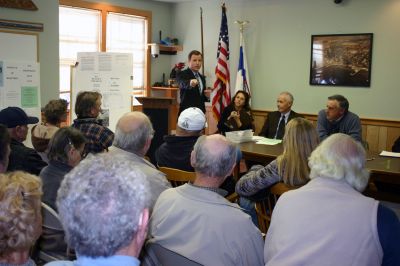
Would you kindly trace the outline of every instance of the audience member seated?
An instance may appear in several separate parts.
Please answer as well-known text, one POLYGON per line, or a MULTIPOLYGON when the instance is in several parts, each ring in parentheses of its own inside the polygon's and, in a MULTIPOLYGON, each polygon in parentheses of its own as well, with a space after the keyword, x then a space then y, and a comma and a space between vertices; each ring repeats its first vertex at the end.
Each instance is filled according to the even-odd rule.
POLYGON ((43 194, 42 201, 55 210, 57 210, 56 203, 57 192, 65 175, 82 160, 84 156, 85 138, 79 130, 71 127, 66 127, 58 130, 50 141, 48 151, 49 165, 42 169, 43 170, 39 173, 43 183, 43 194))
POLYGON ((196 178, 193 184, 191 183, 167 190, 161 194, 155 205, 151 220, 150 233, 150 241, 158 244, 193 261, 205 265, 263 265, 262 249, 263 241, 260 231, 254 226, 249 216, 242 211, 238 205, 224 199, 225 193, 218 188, 227 176, 231 174, 236 162, 236 146, 221 135, 212 135, 210 136, 201 136, 197 141, 192 152, 191 161, 196 173, 196 178))
POLYGON ((6 174, 0 174, 0 265, 13 265, 32 266, 36 265, 29 256, 30 250, 41 233, 41 184, 40 178, 21 171, 17 171, 6 174))
POLYGON ((137 259, 146 237, 149 215, 149 198, 150 194, 146 176, 137 166, 124 158, 124 156, 106 153, 90 155, 66 175, 58 193, 57 202, 60 218, 66 233, 67 242, 77 252, 77 260, 73 262, 61 261, 50 262, 46 265, 59 266, 78 265, 82 266, 101 265, 129 265, 138 266, 141 262, 137 259))
POLYGON ((39 175, 41 169, 47 165, 41 158, 37 152, 33 149, 25 146, 23 143, 26 139, 28 131, 28 124, 35 124, 39 122, 38 118, 29 116, 25 112, 25 111, 18 107, 8 107, 0 111, 0 124, 7 126, 11 137, 11 146, 10 144, 11 152, 9 158, 9 162, 8 166, 7 171, 21 170, 35 175, 39 175))
POLYGON ((347 135, 339 133, 331 136, 324 141, 313 152, 309 160, 310 172, 310 181, 301 188, 287 192, 280 197, 272 215, 272 220, 265 241, 264 257, 266 265, 400 265, 400 224, 395 214, 374 199, 363 196, 360 192, 364 190, 369 181, 369 174, 365 166, 365 151, 361 144, 347 135))
MULTIPOLYGON (((206 126, 206 118, 203 112, 199 108, 193 107, 189 107, 182 112, 179 117, 176 129, 176 135, 165 136, 164 138, 165 142, 157 149, 156 154, 157 165, 178 169, 191 172, 195 172, 192 166, 190 161, 191 153, 196 142, 199 137, 204 134, 204 129, 206 126)), ((232 175, 231 175, 219 186, 230 194, 234 193, 235 182, 232 175)), ((241 152, 239 148, 237 160, 240 162, 241 157, 241 152)))
POLYGON ((169 135, 164 137, 164 142, 156 151, 155 155, 158 166, 163 166, 192 172, 194 170, 190 162, 190 155, 196 142, 199 137, 204 134, 204 129, 206 125, 206 118, 203 112, 199 108, 193 107, 189 107, 180 113, 176 127, 176 135, 169 135))
POLYGON ((79 129, 83 133, 87 140, 85 147, 85 153, 99 153, 108 150, 109 146, 111 146, 114 138, 114 133, 109 129, 102 124, 102 120, 97 118, 101 112, 102 99, 102 95, 100 93, 92 91, 83 91, 78 94, 76 99, 75 108, 75 112, 77 116, 72 125, 72 127, 79 129))
POLYGON ((325 110, 321 110, 318 115, 317 128, 321 141, 325 139, 329 136, 336 133, 343 133, 351 136, 357 141, 361 142, 362 138, 362 132, 361 123, 359 117, 355 114, 349 111, 349 102, 344 96, 340 95, 335 95, 328 97, 327 105, 325 110))
POLYGON ((311 122, 305 119, 297 117, 291 120, 286 127, 286 131, 283 140, 283 153, 265 167, 261 165, 255 165, 243 176, 239 180, 236 185, 236 192, 241 196, 251 196, 262 190, 267 188, 278 182, 283 182, 290 186, 300 186, 306 184, 309 179, 309 168, 307 164, 307 160, 311 153, 317 146, 319 142, 317 131, 311 122))
POLYGON ((395 152, 400 152, 400 136, 395 142, 392 147, 392 151, 395 152))
POLYGON ((231 104, 226 107, 223 111, 220 119, 217 126, 220 133, 225 134, 225 132, 233 131, 250 129, 254 130, 253 118, 251 109, 249 104, 250 96, 246 91, 238 90, 232 99, 231 104))
POLYGON ((10 148, 11 138, 9 134, 8 129, 4 125, 0 124, 0 173, 2 173, 6 172, 7 166, 8 168, 9 157, 11 149, 10 148))
POLYGON ((269 113, 259 135, 262 136, 273 139, 282 139, 284 135, 285 129, 286 124, 292 119, 296 117, 302 117, 301 115, 295 112, 291 109, 294 101, 293 95, 289 92, 282 92, 278 95, 277 102, 277 106, 278 110, 273 112, 269 113))
POLYGON ((307 160, 311 153, 317 146, 319 142, 317 131, 311 122, 302 118, 298 117, 291 120, 287 125, 285 129, 285 134, 283 138, 283 153, 265 167, 261 165, 253 165, 247 173, 240 178, 236 184, 236 193, 240 196, 239 204, 252 218, 253 222, 257 225, 258 221, 255 209, 255 202, 265 199, 268 195, 268 188, 278 182, 282 182, 290 186, 301 186, 308 182, 309 178, 309 169, 307 164, 307 160))
POLYGON ((42 124, 34 126, 31 130, 31 138, 32 144, 35 149, 44 161, 48 163, 48 159, 46 151, 50 140, 55 133, 59 128, 61 123, 66 121, 67 117, 67 110, 68 104, 66 100, 62 99, 58 99, 56 100, 52 100, 45 106, 44 110, 44 114, 45 120, 42 124))
POLYGON ((122 116, 119 120, 116 126, 115 138, 113 144, 109 152, 113 155, 123 154, 130 163, 135 165, 144 173, 149 182, 151 195, 150 200, 150 205, 152 208, 161 192, 171 187, 171 185, 166 178, 164 173, 160 172, 153 164, 144 158, 145 155, 150 147, 154 132, 151 122, 147 116, 140 112, 129 112, 122 116))

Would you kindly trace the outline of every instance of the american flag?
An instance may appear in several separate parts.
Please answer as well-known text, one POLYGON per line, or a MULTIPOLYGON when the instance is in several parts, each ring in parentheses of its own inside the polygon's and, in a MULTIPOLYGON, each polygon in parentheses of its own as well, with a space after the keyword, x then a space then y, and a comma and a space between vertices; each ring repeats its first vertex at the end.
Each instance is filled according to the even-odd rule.
POLYGON ((217 57, 217 64, 215 69, 216 79, 214 84, 214 88, 212 98, 212 109, 215 117, 219 120, 221 114, 224 108, 230 104, 230 76, 228 63, 229 57, 229 41, 227 20, 225 3, 222 6, 222 15, 220 31, 218 44, 217 57))

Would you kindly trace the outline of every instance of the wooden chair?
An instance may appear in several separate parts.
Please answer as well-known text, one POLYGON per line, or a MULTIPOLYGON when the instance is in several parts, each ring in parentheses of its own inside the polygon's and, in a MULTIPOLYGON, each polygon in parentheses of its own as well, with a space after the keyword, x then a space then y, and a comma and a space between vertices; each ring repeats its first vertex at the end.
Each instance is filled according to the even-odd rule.
POLYGON ((268 196, 265 200, 258 202, 257 203, 256 201, 255 208, 257 215, 259 227, 260 231, 263 233, 264 237, 269 227, 271 220, 273 209, 279 197, 284 193, 290 190, 298 188, 296 187, 291 187, 281 182, 278 182, 270 188, 270 192, 268 196))
POLYGON ((185 257, 168 249, 165 248, 159 244, 149 241, 145 244, 144 251, 144 255, 141 259, 141 266, 157 266, 161 265, 168 266, 180 265, 191 266, 199 266, 202 265, 185 257))
MULTIPOLYGON (((195 179, 195 172, 190 172, 173 168, 165 167, 159 167, 159 170, 164 173, 165 173, 168 180, 174 188, 175 187, 176 187, 184 184, 188 182, 193 182, 195 179)), ((237 202, 238 198, 239 198, 236 192, 235 192, 225 197, 227 200, 231 202, 237 202)))
POLYGON ((168 167, 159 167, 159 170, 164 173, 165 173, 167 178, 170 182, 173 187, 176 187, 184 184, 190 181, 193 182, 195 178, 195 172, 190 172, 168 167))

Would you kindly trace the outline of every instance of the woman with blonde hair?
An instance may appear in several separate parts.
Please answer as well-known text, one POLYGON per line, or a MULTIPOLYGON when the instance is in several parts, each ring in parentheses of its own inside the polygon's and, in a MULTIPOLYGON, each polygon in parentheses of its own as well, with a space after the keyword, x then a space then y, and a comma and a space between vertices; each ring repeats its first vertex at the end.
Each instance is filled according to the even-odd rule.
POLYGON ((31 266, 36 264, 29 258, 29 253, 30 249, 41 234, 41 197, 42 193, 41 188, 41 180, 36 176, 20 171, 0 175, 0 265, 14 265, 31 266))
POLYGON ((268 165, 264 167, 260 165, 255 165, 236 183, 236 192, 241 196, 252 196, 261 190, 269 187, 278 182, 282 182, 290 186, 300 186, 306 184, 309 180, 309 175, 308 158, 313 150, 316 148, 319 143, 319 138, 316 129, 310 121, 302 118, 294 118, 286 125, 284 138, 283 139, 283 153, 268 165))

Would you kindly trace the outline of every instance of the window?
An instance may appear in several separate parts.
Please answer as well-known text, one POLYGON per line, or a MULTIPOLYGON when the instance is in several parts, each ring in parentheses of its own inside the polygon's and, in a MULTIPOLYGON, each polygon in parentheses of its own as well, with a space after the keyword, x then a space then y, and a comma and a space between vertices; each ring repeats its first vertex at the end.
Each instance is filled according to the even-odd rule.
POLYGON ((78 52, 94 52, 98 51, 117 52, 128 52, 133 54, 133 81, 132 85, 135 95, 146 95, 147 82, 149 79, 150 67, 146 46, 148 42, 149 34, 148 28, 151 22, 151 12, 87 2, 78 0, 60 0, 59 15, 59 35, 60 77, 60 97, 65 99, 70 102, 70 72, 71 66, 75 64, 78 52))
POLYGON ((135 16, 112 13, 107 13, 107 45, 106 50, 109 52, 116 52, 133 53, 133 87, 135 90, 144 88, 144 76, 146 44, 145 31, 146 33, 146 25, 143 19, 135 16))

